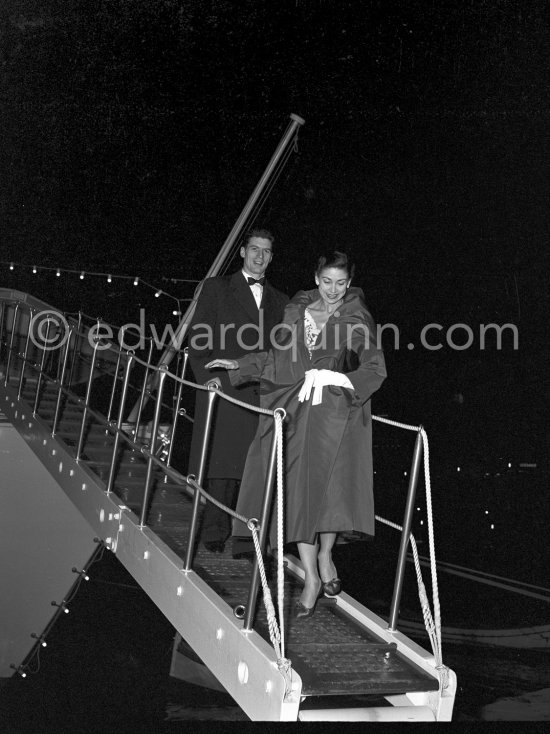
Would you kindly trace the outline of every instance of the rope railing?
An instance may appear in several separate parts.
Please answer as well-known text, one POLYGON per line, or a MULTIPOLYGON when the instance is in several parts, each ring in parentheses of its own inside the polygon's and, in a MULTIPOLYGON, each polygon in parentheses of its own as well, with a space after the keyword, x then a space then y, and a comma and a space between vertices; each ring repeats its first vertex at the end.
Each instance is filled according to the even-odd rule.
MULTIPOLYGON (((414 536, 410 532, 408 539, 410 541, 417 578, 419 597, 425 625, 430 641, 440 679, 441 690, 448 686, 448 667, 443 665, 442 654, 442 643, 441 616, 436 564, 431 487, 431 480, 429 458, 429 443, 427 434, 423 426, 416 426, 373 415, 373 420, 406 430, 415 431, 421 439, 423 448, 427 519, 432 590, 433 616, 430 606, 422 576, 416 543, 414 536)), ((403 532, 403 527, 376 515, 375 519, 380 522, 403 532)))
MULTIPOLYGON (((291 689, 291 661, 285 657, 284 616, 284 570, 282 549, 284 544, 283 517, 284 493, 282 464, 283 460, 283 423, 285 412, 282 408, 274 411, 264 411, 268 414, 272 414, 274 419, 274 427, 277 450, 277 539, 279 551, 277 555, 277 586, 278 620, 267 578, 261 544, 258 533, 261 525, 256 518, 247 518, 214 498, 192 478, 188 478, 189 484, 204 497, 220 509, 241 522, 251 531, 263 593, 263 601, 266 612, 270 639, 275 652, 278 667, 285 679, 287 691, 291 689)), ((244 609, 236 616, 244 616, 244 609)), ((245 402, 243 406, 250 407, 245 402)))

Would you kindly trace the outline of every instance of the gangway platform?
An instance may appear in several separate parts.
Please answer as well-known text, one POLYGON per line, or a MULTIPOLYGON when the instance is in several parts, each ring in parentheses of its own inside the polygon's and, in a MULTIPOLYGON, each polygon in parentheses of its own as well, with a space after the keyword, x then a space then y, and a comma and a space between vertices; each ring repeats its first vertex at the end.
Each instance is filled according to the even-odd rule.
MULTIPOLYGON (((39 348, 32 354, 14 309, 19 300, 11 295, 3 300, 0 405, 3 416, 0 433, 9 436, 9 453, 1 456, 3 514, 31 532, 39 531, 48 537, 47 547, 66 544, 67 568, 75 562, 82 567, 99 542, 105 545, 124 565, 222 685, 252 720, 450 720, 457 681, 452 671, 447 670, 444 684, 432 655, 344 592, 337 597, 320 599, 315 615, 307 620, 294 620, 291 609, 301 590, 302 569, 299 561, 291 555, 285 556, 284 613, 286 656, 292 663, 291 683, 278 669, 270 639, 265 608, 259 599, 253 629, 247 631, 233 610, 246 603, 252 567, 248 560, 234 560, 229 553, 213 554, 198 543, 192 552, 192 568, 185 568, 195 495, 184 474, 153 459, 155 446, 124 439, 115 421, 106 419, 95 404, 104 376, 94 377, 93 356, 79 348, 78 357, 92 368, 87 381, 71 385, 66 376, 70 359, 48 362, 39 348), (59 517, 68 512, 68 524, 79 525, 70 513, 74 511, 84 520, 73 538, 59 537, 58 524, 50 535, 48 528, 50 517, 43 504, 32 500, 44 490, 52 496, 51 512, 59 517), (31 474, 33 487, 18 485, 17 476, 23 463, 31 474), (342 703, 353 694, 362 704, 351 709, 342 703), (33 506, 39 507, 40 516, 32 520, 33 506)), ((8 611, 15 644, 5 644, 0 676, 20 672, 34 645, 51 623, 55 608, 62 609, 70 588, 71 573, 51 570, 64 576, 65 591, 54 605, 47 581, 32 578, 33 566, 38 567, 32 555, 20 567, 30 586, 37 586, 35 627, 18 614, 16 591, 8 611)), ((116 381, 120 378, 120 364, 110 360, 105 371, 116 381)), ((274 598, 277 591, 273 572, 270 584, 274 598)), ((27 537, 25 541, 28 555, 33 538, 27 537)), ((69 339, 66 354, 74 347, 69 339)))

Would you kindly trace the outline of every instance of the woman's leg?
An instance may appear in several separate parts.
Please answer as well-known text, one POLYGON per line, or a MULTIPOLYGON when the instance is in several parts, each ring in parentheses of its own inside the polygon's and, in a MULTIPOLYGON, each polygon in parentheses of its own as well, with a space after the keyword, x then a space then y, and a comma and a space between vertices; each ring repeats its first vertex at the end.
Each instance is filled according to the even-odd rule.
POLYGON ((336 539, 336 533, 331 533, 326 532, 322 533, 319 533, 320 545, 318 556, 319 571, 321 580, 325 583, 337 578, 337 572, 333 562, 331 553, 336 539))
POLYGON ((318 547, 316 541, 314 544, 299 542, 297 544, 300 557, 304 568, 305 574, 304 588, 300 597, 300 601, 305 608, 313 608, 321 587, 321 581, 319 577, 317 564, 318 556, 318 547))

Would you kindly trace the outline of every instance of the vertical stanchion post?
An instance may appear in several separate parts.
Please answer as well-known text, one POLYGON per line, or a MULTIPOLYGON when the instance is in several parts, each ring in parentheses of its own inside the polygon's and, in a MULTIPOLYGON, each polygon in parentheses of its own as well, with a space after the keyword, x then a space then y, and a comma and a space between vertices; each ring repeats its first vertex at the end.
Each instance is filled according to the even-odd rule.
MULTIPOLYGON (((166 461, 166 465, 170 468, 172 456, 179 413, 181 402, 183 383, 179 382, 175 403, 173 421, 170 433, 170 442, 166 461)), ((184 380, 188 361, 188 350, 186 346, 183 352, 183 359, 181 372, 180 376, 181 380, 184 380)), ((167 480, 169 475, 165 475, 165 483, 167 480)))
POLYGON ((68 360, 69 348, 73 327, 71 327, 65 345, 63 357, 61 364, 61 373, 59 379, 59 387, 52 431, 52 438, 56 434, 59 418, 63 393, 63 385, 65 378, 68 360))
MULTIPOLYGON (((80 311, 78 314, 78 320, 76 328, 74 331, 75 337, 74 341, 74 345, 71 361, 71 366, 67 386, 67 390, 71 388, 74 371, 76 360, 77 347, 80 343, 81 337, 82 315, 80 311)), ((80 355, 80 349, 79 352, 80 355)))
POLYGON ((145 485, 140 516, 139 527, 145 526, 151 488, 152 476, 154 463, 153 458, 155 454, 162 402, 164 383, 168 370, 167 365, 161 364, 158 369, 158 382, 157 395, 149 450, 150 454, 148 461, 145 485))
POLYGON ((423 451, 423 443, 421 430, 419 430, 416 439, 411 468, 406 507, 405 511, 396 573, 389 620, 388 629, 392 631, 396 631, 405 570, 407 549, 408 547, 411 528, 417 486, 423 451))
MULTIPOLYGON (((195 483, 202 487, 205 472, 209 441, 213 415, 214 402, 217 395, 217 387, 209 388, 204 433, 202 439, 199 467, 195 483)), ((195 540, 197 529, 201 492, 195 489, 188 544, 185 561, 184 570, 190 570, 192 566, 194 551, 195 540)))
POLYGON ((2 349, 4 334, 4 325, 5 307, 6 303, 3 299, 0 303, 0 361, 1 359, 2 349))
POLYGON ((128 354, 127 362, 126 364, 121 398, 117 423, 117 431, 115 435, 113 451, 106 492, 110 493, 113 489, 116 467, 116 462, 120 440, 120 434, 123 421, 124 412, 128 390, 130 375, 134 359, 133 354, 128 354))
POLYGON ((145 396, 148 388, 148 380, 151 361, 153 348, 153 341, 151 338, 149 346, 149 349, 142 387, 140 394, 139 405, 137 413, 133 440, 137 442, 140 420, 141 422, 141 416, 145 400, 145 396))
MULTIPOLYGON (((270 518, 272 507, 274 483, 276 472, 277 444, 277 436, 275 418, 273 420, 273 436, 271 444, 268 467, 265 480, 263 500, 260 522, 259 542, 262 555, 265 553, 270 518)), ((245 613, 243 629, 250 630, 254 624, 256 602, 259 588, 259 569, 258 558, 255 556, 253 567, 245 613)), ((282 548, 277 550, 282 554, 282 548)))
POLYGON ((90 400, 91 389, 94 373, 97 351, 101 339, 96 334, 93 350, 90 368, 90 372, 87 385, 85 400, 78 444, 76 455, 76 461, 80 460, 83 447, 86 424, 87 412, 90 400))
MULTIPOLYGON (((51 320, 49 314, 46 319, 47 321, 46 335, 44 339, 44 345, 40 361, 39 369, 37 381, 34 406, 33 411, 33 416, 37 413, 40 396, 40 391, 44 369, 44 368, 49 341, 49 337, 51 325, 51 320)), ((40 325, 39 328, 41 330, 40 325)))
POLYGON ((17 321, 19 306, 19 302, 15 304, 13 316, 12 325, 12 329, 10 337, 10 341, 8 349, 8 353, 6 363, 5 385, 7 386, 9 381, 9 374, 16 332, 17 325, 17 321))
MULTIPOLYGON (((107 415, 107 422, 110 422, 112 413, 116 388, 122 353, 121 346, 118 349, 117 359, 114 372, 114 377, 110 397, 109 405, 107 415)), ((124 332, 125 326, 121 327, 122 335, 122 340, 124 337, 124 332)))
POLYGON ((30 340, 32 323, 33 315, 33 309, 30 309, 29 314, 29 324, 26 337, 24 351, 22 357, 22 363, 21 370, 19 378, 18 393, 18 401, 21 397, 24 380, 24 376, 27 358, 29 351, 29 344, 30 340))

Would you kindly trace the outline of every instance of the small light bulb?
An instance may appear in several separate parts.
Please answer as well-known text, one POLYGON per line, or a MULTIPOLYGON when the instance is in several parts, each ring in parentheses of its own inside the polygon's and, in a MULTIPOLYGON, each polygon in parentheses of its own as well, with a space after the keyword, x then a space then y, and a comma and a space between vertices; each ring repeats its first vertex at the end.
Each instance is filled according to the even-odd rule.
POLYGON ((139 280, 138 276, 137 278, 136 276, 133 283, 135 287, 136 285, 137 287, 139 280))
POLYGON ((460 472, 461 470, 461 468, 459 467, 457 467, 457 472, 460 472))
POLYGON ((157 297, 157 298, 161 295, 162 291, 160 290, 159 290, 155 293, 155 297, 157 297))
POLYGON ((10 270, 12 270, 13 272, 14 268, 14 264, 12 261, 10 264, 10 270))
POLYGON ((56 274, 57 277, 60 277, 60 271, 61 270, 57 269, 56 274))
POLYGON ((82 271, 80 275, 80 279, 83 280, 84 278, 84 271, 82 271))
POLYGON ((35 266, 33 266, 33 271, 32 271, 35 275, 37 272, 37 267, 35 266))
POLYGON ((112 282, 112 276, 109 274, 107 278, 107 282, 110 283, 112 282))

